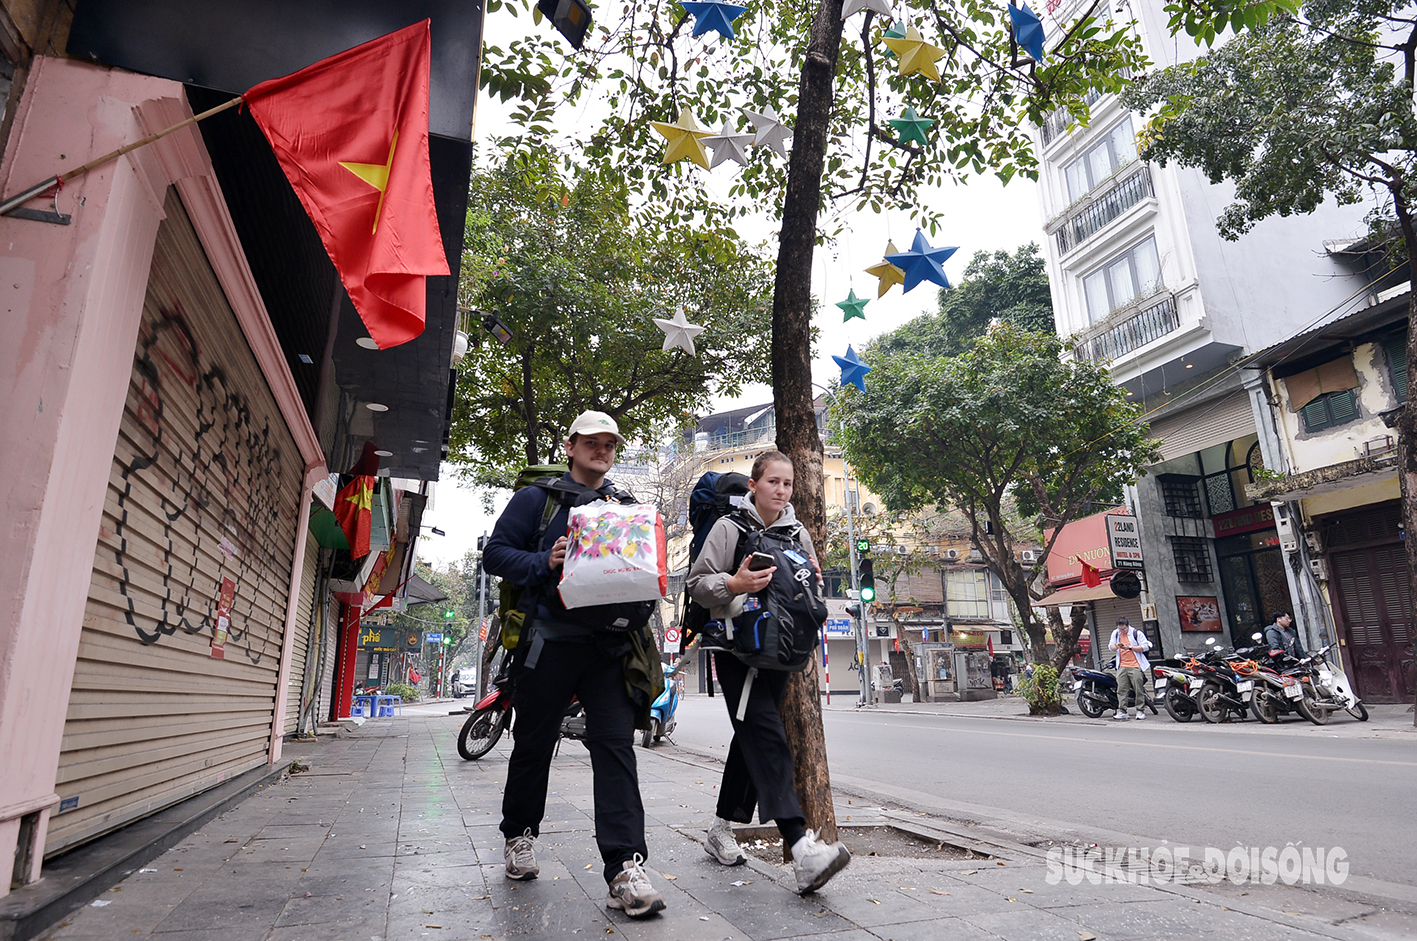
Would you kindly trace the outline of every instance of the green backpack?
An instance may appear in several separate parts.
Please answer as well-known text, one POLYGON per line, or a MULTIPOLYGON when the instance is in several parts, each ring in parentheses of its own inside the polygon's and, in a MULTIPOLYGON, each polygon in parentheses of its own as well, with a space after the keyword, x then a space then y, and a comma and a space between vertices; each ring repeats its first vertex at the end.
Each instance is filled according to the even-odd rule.
MULTIPOLYGON (((522 587, 500 578, 498 614, 502 647, 508 651, 514 651, 519 643, 526 614, 520 607, 522 587)), ((557 479, 569 471, 567 464, 530 465, 521 471, 514 485, 514 491, 518 491, 548 477, 557 479)), ((533 545, 540 545, 546 529, 560 504, 548 490, 546 503, 533 545)))

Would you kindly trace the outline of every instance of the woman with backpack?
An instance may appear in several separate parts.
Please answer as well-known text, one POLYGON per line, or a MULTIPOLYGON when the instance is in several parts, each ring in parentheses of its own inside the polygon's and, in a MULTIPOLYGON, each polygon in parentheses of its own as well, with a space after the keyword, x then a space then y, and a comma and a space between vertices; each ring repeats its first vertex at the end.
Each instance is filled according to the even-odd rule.
MULTIPOLYGON (((732 651, 718 649, 713 651, 718 679, 734 730, 720 786, 715 822, 708 832, 706 851, 720 863, 731 866, 747 861, 732 832, 731 822, 751 823, 755 805, 761 821, 775 821, 791 854, 800 895, 816 891, 847 865, 851 856, 842 843, 827 844, 805 827, 805 819, 795 793, 793 762, 779 710, 790 673, 783 670, 751 671, 732 651)), ((709 609, 710 617, 722 621, 740 616, 756 604, 756 596, 771 583, 776 567, 754 568, 754 555, 740 552, 740 542, 753 530, 768 530, 790 538, 816 568, 815 554, 809 534, 796 518, 791 502, 795 469, 787 456, 776 450, 758 455, 751 470, 748 496, 737 510, 715 523, 688 574, 688 589, 693 600, 709 609)))

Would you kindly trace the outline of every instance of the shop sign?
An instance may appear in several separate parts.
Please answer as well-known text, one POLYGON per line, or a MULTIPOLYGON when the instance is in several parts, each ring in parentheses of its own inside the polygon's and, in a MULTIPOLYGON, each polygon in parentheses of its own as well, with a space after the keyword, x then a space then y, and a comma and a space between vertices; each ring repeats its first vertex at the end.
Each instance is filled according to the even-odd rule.
POLYGON ((1215 537, 1219 538, 1275 528, 1274 510, 1272 504, 1264 503, 1212 516, 1212 521, 1215 537))
POLYGON ((1142 551, 1137 517, 1130 515, 1112 514, 1105 517, 1109 550, 1113 569, 1140 570, 1144 568, 1142 551))
POLYGON ((828 636, 848 637, 853 634, 851 618, 828 618, 825 623, 825 631, 828 636))
POLYGON ((402 631, 397 628, 366 626, 361 627, 358 634, 358 648, 369 650, 394 650, 402 639, 402 631))

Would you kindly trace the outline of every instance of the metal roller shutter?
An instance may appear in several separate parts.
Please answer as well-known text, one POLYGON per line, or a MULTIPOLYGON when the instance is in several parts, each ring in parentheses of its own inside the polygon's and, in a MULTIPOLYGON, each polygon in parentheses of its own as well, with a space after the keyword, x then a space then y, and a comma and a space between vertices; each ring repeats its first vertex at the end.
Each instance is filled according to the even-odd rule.
POLYGON ((177 196, 170 188, 152 262, 128 398, 117 439, 55 785, 63 803, 51 822, 45 852, 52 854, 162 808, 265 762, 272 722, 300 494, 302 462, 292 438, 177 196), (224 658, 213 656, 214 629, 225 579, 234 584, 224 658))
POLYGON ((1205 448, 1254 433, 1255 425, 1248 394, 1243 391, 1237 391, 1212 401, 1201 404, 1180 414, 1167 416, 1151 423, 1151 436, 1161 439, 1162 460, 1169 460, 1199 451, 1205 448))
POLYGON ((295 634, 288 677, 288 692, 283 731, 288 735, 297 730, 303 692, 306 687, 306 666, 309 654, 310 638, 316 612, 314 603, 316 583, 318 576, 320 546, 315 539, 309 537, 307 541, 294 629, 295 634))

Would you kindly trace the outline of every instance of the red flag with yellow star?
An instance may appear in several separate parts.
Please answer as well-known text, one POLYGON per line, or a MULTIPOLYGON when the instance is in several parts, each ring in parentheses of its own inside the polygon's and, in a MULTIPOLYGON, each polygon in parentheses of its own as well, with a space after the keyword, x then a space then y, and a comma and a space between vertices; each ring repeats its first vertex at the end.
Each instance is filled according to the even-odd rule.
POLYGON ((430 26, 426 20, 320 61, 293 74, 259 84, 243 96, 317 231, 371 337, 381 349, 401 344, 421 335, 425 322, 426 276, 450 274, 436 218, 429 153, 430 26))
POLYGON ((371 511, 374 487, 376 480, 373 476, 355 476, 337 495, 334 510, 337 519, 349 543, 351 557, 356 560, 365 556, 370 552, 371 511))

